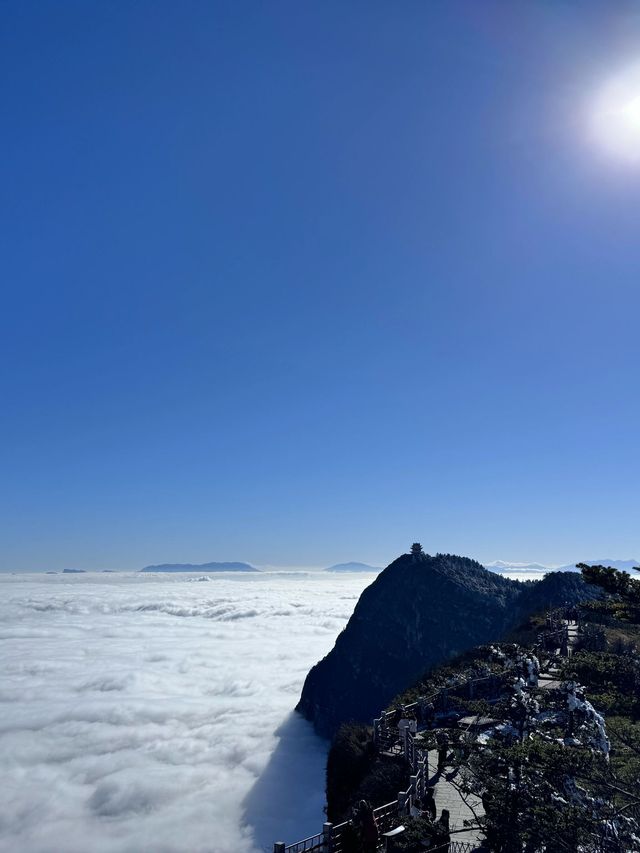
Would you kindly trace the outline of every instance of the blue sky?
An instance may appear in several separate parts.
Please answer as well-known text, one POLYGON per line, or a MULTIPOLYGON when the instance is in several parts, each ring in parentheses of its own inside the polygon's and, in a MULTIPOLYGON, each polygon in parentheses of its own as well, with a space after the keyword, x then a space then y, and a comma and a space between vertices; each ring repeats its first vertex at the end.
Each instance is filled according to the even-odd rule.
POLYGON ((243 559, 259 564, 320 565, 351 558, 384 564, 418 537, 428 551, 450 551, 478 557, 563 562, 583 558, 640 556, 639 376, 640 166, 607 157, 588 135, 586 117, 593 94, 607 77, 640 58, 639 3, 300 2, 4 2, 0 40, 2 133, 0 235, 2 243, 0 567, 4 569, 137 568, 150 562, 243 559))

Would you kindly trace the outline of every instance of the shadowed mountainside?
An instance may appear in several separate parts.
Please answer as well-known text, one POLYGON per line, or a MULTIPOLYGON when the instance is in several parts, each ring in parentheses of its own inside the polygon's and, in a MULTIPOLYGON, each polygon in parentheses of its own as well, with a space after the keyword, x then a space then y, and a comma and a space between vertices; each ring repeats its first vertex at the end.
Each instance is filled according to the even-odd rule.
POLYGON ((537 582, 513 581, 488 571, 475 560, 452 555, 405 554, 392 562, 362 594, 344 631, 339 635, 332 651, 309 671, 297 709, 325 736, 333 735, 341 723, 348 721, 368 722, 395 696, 431 668, 477 645, 499 640, 529 615, 544 609, 595 597, 599 594, 587 586, 579 574, 554 572, 537 582))

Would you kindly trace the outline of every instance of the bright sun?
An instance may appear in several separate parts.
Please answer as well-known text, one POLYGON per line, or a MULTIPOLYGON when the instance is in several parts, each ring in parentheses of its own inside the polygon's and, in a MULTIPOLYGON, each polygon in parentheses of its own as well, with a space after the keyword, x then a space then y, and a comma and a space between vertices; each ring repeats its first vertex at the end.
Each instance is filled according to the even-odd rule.
POLYGON ((609 81, 598 93, 591 114, 591 124, 594 137, 609 153, 620 159, 640 164, 640 65, 636 65, 609 81))

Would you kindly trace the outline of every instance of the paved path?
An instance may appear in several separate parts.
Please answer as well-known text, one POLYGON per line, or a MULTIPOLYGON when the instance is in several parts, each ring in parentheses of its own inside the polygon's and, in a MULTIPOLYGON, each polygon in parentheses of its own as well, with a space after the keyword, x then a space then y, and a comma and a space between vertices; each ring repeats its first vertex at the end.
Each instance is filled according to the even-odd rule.
POLYGON ((578 626, 576 623, 570 623, 568 626, 568 655, 570 656, 573 654, 574 648, 579 639, 578 626))
MULTIPOLYGON (((455 785, 461 781, 459 770, 447 765, 443 774, 436 774, 437 760, 437 751, 433 750, 428 752, 430 782, 434 788, 434 794, 438 818, 445 807, 450 813, 450 824, 452 831, 464 828, 464 820, 474 820, 474 811, 477 816, 483 815, 484 811, 480 800, 476 797, 467 795, 463 797, 455 785)), ((475 844, 479 847, 483 837, 482 833, 476 829, 470 829, 452 834, 452 841, 457 841, 475 844)))
MULTIPOLYGON (((561 683, 556 677, 558 672, 557 668, 550 668, 549 670, 540 674, 538 687, 541 689, 555 689, 560 687, 561 683)), ((567 656, 570 657, 573 655, 575 647, 579 639, 579 629, 577 623, 565 623, 567 626, 567 656)))

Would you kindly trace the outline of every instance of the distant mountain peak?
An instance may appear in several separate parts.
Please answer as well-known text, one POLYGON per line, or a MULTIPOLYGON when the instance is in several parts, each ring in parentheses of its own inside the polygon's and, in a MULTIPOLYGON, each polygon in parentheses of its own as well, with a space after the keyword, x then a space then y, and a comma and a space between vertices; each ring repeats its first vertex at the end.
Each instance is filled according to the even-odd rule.
POLYGON ((141 572, 156 572, 160 573, 164 572, 168 573, 173 572, 196 572, 200 573, 229 572, 258 572, 259 570, 247 563, 241 562, 209 562, 201 564, 167 564, 149 565, 142 569, 141 572))
POLYGON ((340 563, 327 568, 326 571, 331 572, 378 572, 382 571, 382 567, 376 567, 364 563, 353 561, 340 563))

